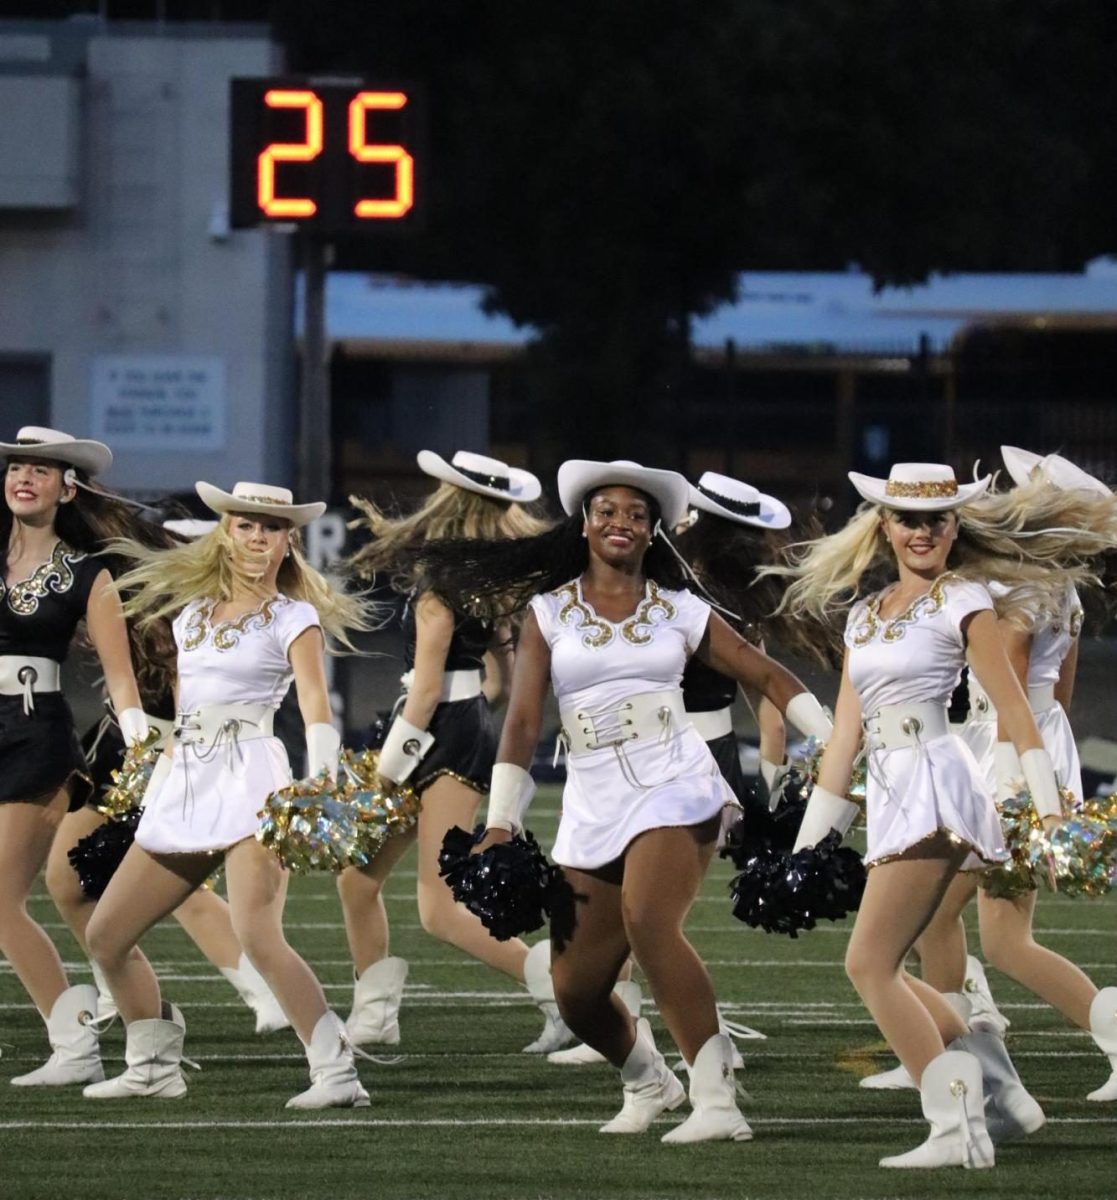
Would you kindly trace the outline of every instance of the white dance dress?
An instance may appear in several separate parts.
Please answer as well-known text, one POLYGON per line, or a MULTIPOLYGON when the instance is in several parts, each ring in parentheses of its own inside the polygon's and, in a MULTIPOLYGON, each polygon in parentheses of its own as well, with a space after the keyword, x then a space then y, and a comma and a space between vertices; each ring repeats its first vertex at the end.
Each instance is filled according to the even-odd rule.
MULTIPOLYGON (((652 828, 696 825, 718 815, 734 798, 704 740, 685 719, 668 723, 659 734, 568 756, 561 818, 553 851, 555 862, 572 868, 593 869, 618 859, 636 836, 652 828)), ((688 658, 699 645, 709 620, 710 606, 689 592, 663 589, 648 580, 642 600, 631 618, 617 624, 599 616, 583 597, 579 579, 533 598, 530 605, 551 652, 551 680, 562 711, 585 711, 604 721, 634 695, 677 693, 677 711, 682 713, 681 678, 688 658)))
MULTIPOLYGON (((971 751, 956 733, 950 732, 889 750, 867 744, 868 766, 866 790, 868 843, 865 866, 879 865, 897 857, 941 831, 971 850, 962 869, 975 869, 1008 859, 992 794, 971 751)), ((947 573, 898 616, 886 620, 879 614, 883 591, 858 602, 850 612, 844 636, 850 680, 859 697, 863 716, 867 720, 885 706, 930 703, 947 707, 965 664, 965 641, 961 625, 968 615, 994 607, 986 587, 947 573)))
MULTIPOLYGON (((1081 603, 1073 584, 1068 584, 1057 617, 1037 617, 1033 631, 1028 671, 1027 686, 1033 698, 1038 689, 1053 688, 1058 682, 1063 663, 1080 634, 1083 616, 1081 603)), ((1077 802, 1081 800, 1083 791, 1080 758, 1067 714, 1059 702, 1055 701, 1033 712, 1045 748, 1050 754, 1060 788, 1070 791, 1077 802)), ((980 765, 987 784, 995 793, 997 784, 994 752, 997 740, 997 719, 995 710, 988 706, 984 712, 977 711, 971 702, 971 712, 960 733, 980 765)), ((992 584, 989 591, 995 596, 1006 590, 1002 585, 992 584)))
MULTIPOLYGON (((188 743, 176 738, 169 772, 144 795, 144 811, 136 832, 136 842, 151 853, 190 853, 222 851, 255 834, 260 824, 260 812, 267 795, 292 781, 284 744, 276 737, 223 736, 212 744, 188 743)), ((251 705, 277 710, 294 677, 288 656, 291 643, 308 628, 321 625, 314 606, 279 595, 235 619, 212 624, 213 600, 191 602, 176 618, 172 626, 178 650, 179 714, 190 714, 211 705, 251 705)))

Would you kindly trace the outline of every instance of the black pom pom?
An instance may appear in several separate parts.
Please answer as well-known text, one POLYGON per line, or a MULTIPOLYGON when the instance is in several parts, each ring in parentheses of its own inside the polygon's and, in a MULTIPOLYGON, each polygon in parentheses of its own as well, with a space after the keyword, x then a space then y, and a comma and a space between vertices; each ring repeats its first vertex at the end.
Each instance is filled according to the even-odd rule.
POLYGON ((440 873, 451 888, 455 900, 477 916, 493 937, 503 941, 542 928, 562 882, 562 871, 549 863, 529 830, 507 842, 495 844, 479 854, 469 853, 485 834, 479 825, 473 836, 456 826, 447 832, 439 858, 440 873))
POLYGON ((141 807, 133 807, 118 817, 105 823, 77 843, 68 853, 69 860, 78 875, 82 890, 87 897, 95 900, 100 898, 134 840, 135 831, 143 811, 141 807))
POLYGON ((851 849, 840 845, 840 835, 833 830, 815 846, 793 853, 763 847, 750 855, 730 885, 734 916, 751 927, 796 937, 800 931, 813 929, 819 919, 840 920, 859 907, 865 884, 865 871, 861 856, 851 849))
POLYGON ((806 808, 807 796, 811 787, 809 780, 797 770, 791 770, 781 783, 774 812, 769 810, 767 789, 759 779, 755 791, 746 800, 743 814, 728 831, 725 844, 720 851, 721 857, 730 859, 740 871, 754 856, 766 849, 777 851, 791 851, 806 808))

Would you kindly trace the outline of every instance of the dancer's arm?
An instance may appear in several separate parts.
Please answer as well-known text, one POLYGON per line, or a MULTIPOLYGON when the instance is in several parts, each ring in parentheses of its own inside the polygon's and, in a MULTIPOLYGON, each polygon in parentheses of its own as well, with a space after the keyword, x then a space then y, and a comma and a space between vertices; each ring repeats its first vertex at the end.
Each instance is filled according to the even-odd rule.
POLYGON ((98 574, 91 588, 86 609, 86 620, 89 637, 101 664, 106 688, 126 743, 143 739, 147 732, 147 722, 143 715, 132 664, 129 641, 120 598, 107 568, 98 574))
POLYGON ((509 840, 513 831, 506 826, 520 826, 529 799, 530 779, 528 771, 541 732, 544 703, 550 680, 551 652, 540 630, 534 612, 528 611, 522 627, 515 660, 509 704, 498 749, 485 838, 477 849, 483 849, 496 842, 509 840))
POLYGON ((515 652, 511 624, 506 621, 501 621, 496 624, 492 641, 484 656, 485 674, 483 693, 490 706, 495 708, 507 703, 509 697, 511 676, 514 665, 515 652))
POLYGON ((711 612, 705 631, 696 652, 701 659, 716 670, 735 679, 746 688, 752 688, 771 701, 778 711, 805 734, 826 742, 830 740, 831 723, 816 699, 793 673, 752 645, 732 629, 718 614, 711 612))

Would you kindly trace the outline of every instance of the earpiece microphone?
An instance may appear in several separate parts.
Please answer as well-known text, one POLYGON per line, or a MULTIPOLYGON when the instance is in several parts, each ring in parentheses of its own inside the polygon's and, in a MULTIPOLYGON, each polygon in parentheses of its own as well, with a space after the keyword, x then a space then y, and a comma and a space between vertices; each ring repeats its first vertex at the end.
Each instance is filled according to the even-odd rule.
POLYGON ((66 469, 63 475, 63 483, 67 486, 76 486, 77 482, 77 475, 75 469, 71 467, 66 469))

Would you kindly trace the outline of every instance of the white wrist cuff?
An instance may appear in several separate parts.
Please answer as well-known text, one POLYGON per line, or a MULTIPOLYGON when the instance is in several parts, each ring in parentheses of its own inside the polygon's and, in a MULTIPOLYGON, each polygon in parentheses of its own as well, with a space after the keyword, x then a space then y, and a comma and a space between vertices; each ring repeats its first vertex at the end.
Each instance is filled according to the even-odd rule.
POLYGON ((759 771, 769 791, 772 791, 781 772, 786 770, 782 764, 776 764, 769 761, 763 757, 759 758, 759 771))
POLYGON ((811 793, 793 848, 793 852, 816 845, 834 828, 844 837, 859 812, 859 806, 817 785, 811 793))
POLYGON ((125 745, 144 741, 148 734, 149 728, 146 716, 140 707, 130 707, 122 711, 118 717, 118 722, 125 745))
POLYGON ((320 722, 306 726, 306 743, 308 770, 308 776, 313 779, 317 777, 324 768, 331 779, 336 782, 341 740, 340 736, 332 725, 320 722))
POLYGON ((1062 803, 1052 761, 1046 749, 1040 748, 1033 748, 1020 755, 1020 763, 1036 812, 1041 819, 1051 816, 1063 817, 1062 803))
POLYGON ((514 833, 522 831, 524 816, 534 794, 536 786, 528 771, 511 763, 500 762, 494 765, 491 779, 486 828, 501 828, 514 833))
POLYGON ((796 695, 788 702, 785 712, 786 718, 806 736, 815 738, 820 742, 825 743, 829 741, 833 726, 832 719, 815 696, 807 690, 796 695))
POLYGON ((379 755, 378 774, 396 783, 402 783, 411 775, 421 760, 434 744, 435 739, 432 734, 413 725, 401 716, 397 716, 389 731, 379 755))
POLYGON ((994 751, 996 790, 995 797, 998 802, 1003 801, 1019 792, 1023 785, 1023 771, 1020 759, 1012 742, 997 742, 994 751))

